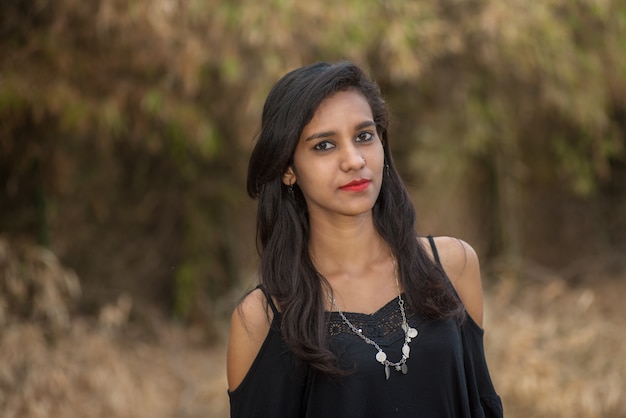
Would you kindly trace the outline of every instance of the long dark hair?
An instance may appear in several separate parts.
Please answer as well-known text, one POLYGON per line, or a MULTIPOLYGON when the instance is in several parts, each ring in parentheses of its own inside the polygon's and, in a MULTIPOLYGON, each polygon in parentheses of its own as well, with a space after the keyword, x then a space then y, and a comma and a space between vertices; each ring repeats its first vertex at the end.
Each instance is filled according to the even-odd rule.
POLYGON ((249 162, 247 189, 250 196, 258 199, 257 228, 257 248, 261 257, 260 281, 275 299, 282 314, 281 330, 285 343, 296 356, 314 368, 333 376, 344 373, 337 367, 336 358, 328 348, 324 285, 311 260, 308 247, 310 234, 307 208, 304 198, 296 184, 291 191, 282 181, 283 174, 292 163, 295 149, 303 129, 310 121, 321 102, 334 93, 353 89, 361 93, 370 105, 378 134, 382 141, 386 165, 381 190, 373 209, 374 224, 379 234, 388 244, 396 258, 401 283, 406 293, 406 300, 411 309, 433 319, 449 319, 462 316, 463 308, 443 272, 430 258, 416 238, 415 224, 416 214, 406 189, 395 168, 388 144, 389 118, 385 102, 376 83, 367 77, 360 68, 348 61, 334 64, 317 63, 289 72, 274 85, 267 98, 263 109, 261 130, 249 162))

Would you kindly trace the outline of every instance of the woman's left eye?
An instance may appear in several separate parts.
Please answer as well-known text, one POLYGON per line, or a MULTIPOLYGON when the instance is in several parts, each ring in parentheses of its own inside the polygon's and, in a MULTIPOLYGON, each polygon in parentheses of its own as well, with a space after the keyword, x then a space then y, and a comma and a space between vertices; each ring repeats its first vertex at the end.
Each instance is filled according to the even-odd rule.
POLYGON ((371 132, 361 132, 357 137, 357 142, 366 142, 372 140, 374 136, 371 132))

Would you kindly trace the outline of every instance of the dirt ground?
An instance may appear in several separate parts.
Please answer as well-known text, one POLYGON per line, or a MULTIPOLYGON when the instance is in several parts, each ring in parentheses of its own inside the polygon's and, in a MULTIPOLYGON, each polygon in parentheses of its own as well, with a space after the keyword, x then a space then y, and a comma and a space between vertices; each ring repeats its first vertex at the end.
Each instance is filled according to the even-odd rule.
MULTIPOLYGON (((34 323, 18 323, 5 327, 0 336, 0 408, 2 418, 134 417, 220 418, 229 417, 225 373, 225 323, 208 340, 204 332, 162 321, 152 323, 150 332, 138 331, 129 325, 75 318, 69 331, 52 335, 34 323)), ((626 334, 624 330, 626 275, 603 270, 601 278, 591 274, 571 284, 556 276, 541 275, 522 281, 502 278, 497 285, 487 287, 485 293, 486 350, 494 382, 503 399, 507 417, 590 417, 626 417, 626 334)))

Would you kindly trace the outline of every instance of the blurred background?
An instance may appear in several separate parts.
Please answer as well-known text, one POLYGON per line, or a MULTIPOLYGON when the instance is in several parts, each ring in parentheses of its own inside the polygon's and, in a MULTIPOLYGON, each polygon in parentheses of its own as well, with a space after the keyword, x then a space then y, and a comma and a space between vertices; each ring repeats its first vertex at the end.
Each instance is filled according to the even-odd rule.
POLYGON ((320 1, 254 0, 2 0, 0 8, 0 417, 227 417, 225 362, 228 318, 237 301, 256 282, 255 203, 245 195, 246 164, 258 128, 263 101, 273 83, 288 70, 316 61, 352 60, 365 68, 379 83, 392 111, 391 148, 417 208, 419 233, 457 236, 473 244, 482 259, 486 310, 486 349, 492 375, 509 417, 626 417, 626 163, 626 0, 439 0, 320 1))

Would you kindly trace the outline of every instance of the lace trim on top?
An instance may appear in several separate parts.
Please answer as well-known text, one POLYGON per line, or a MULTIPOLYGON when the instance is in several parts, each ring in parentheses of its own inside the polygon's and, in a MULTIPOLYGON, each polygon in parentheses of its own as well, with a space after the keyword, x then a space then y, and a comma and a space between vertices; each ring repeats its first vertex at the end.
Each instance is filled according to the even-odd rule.
MULTIPOLYGON (((399 338, 404 338, 404 332, 401 327, 402 321, 402 317, 398 302, 398 297, 396 297, 373 314, 368 314, 349 312, 344 312, 344 314, 351 323, 358 329, 362 329, 364 335, 375 341, 380 345, 389 345, 399 338)), ((332 311, 330 315, 328 326, 328 331, 331 338, 346 335, 352 336, 358 338, 341 317, 338 312, 332 311)), ((407 321, 410 326, 418 328, 420 322, 420 318, 408 308, 406 302, 404 306, 406 313, 407 321)))

